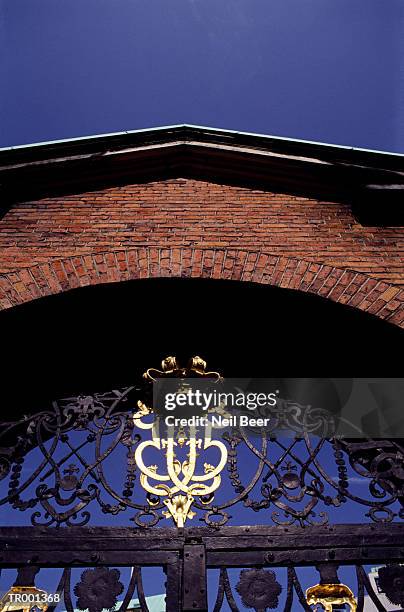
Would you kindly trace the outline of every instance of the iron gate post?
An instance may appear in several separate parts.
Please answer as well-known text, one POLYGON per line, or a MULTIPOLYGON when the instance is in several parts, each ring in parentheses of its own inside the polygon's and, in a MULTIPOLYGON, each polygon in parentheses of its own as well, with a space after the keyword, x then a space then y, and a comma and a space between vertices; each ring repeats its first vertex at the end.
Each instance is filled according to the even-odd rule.
POLYGON ((205 544, 185 544, 183 558, 183 602, 182 611, 189 611, 208 612, 207 593, 206 558, 205 544))
POLYGON ((182 560, 178 554, 175 562, 168 563, 165 567, 166 579, 166 611, 181 612, 182 608, 181 599, 181 590, 183 570, 182 566, 183 564, 182 560))

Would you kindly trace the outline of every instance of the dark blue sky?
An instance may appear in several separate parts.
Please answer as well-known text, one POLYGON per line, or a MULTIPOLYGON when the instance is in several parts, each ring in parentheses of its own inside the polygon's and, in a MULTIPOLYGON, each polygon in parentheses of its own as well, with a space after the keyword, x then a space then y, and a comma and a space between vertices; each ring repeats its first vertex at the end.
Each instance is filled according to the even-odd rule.
POLYGON ((179 123, 188 123, 385 150, 404 151, 404 0, 0 0, 1 67, 0 146, 4 146, 179 123))

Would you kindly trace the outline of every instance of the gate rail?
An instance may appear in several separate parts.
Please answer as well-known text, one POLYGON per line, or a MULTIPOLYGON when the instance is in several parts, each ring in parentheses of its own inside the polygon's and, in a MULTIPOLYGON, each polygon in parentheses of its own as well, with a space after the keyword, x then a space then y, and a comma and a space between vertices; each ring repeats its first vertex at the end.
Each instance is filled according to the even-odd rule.
MULTIPOLYGON (((231 610, 238 610, 232 595, 226 568, 255 568, 288 567, 288 602, 295 590, 303 609, 310 610, 305 602, 293 568, 300 566, 317 566, 323 579, 326 574, 335 576, 339 565, 357 566, 359 597, 363 601, 364 587, 374 601, 376 594, 369 592, 369 585, 362 564, 404 564, 404 524, 385 524, 350 524, 327 526, 310 526, 303 528, 299 526, 239 526, 216 529, 201 527, 177 529, 173 528, 156 528, 152 530, 127 527, 78 527, 60 528, 38 527, 0 527, 0 568, 20 568, 26 566, 74 568, 79 567, 124 566, 163 566, 167 576, 166 605, 169 612, 180 610, 208 611, 207 596, 207 569, 221 569, 216 610, 220 610, 225 594, 231 610)), ((378 602, 377 609, 385 610, 378 602)))

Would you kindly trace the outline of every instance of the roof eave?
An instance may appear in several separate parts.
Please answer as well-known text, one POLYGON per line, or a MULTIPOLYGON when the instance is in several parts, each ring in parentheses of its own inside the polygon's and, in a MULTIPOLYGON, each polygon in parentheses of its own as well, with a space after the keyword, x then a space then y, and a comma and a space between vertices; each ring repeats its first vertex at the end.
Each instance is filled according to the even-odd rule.
POLYGON ((369 201, 387 197, 396 201, 404 188, 404 156, 308 142, 186 125, 175 125, 166 127, 48 143, 33 146, 0 150, 0 182, 3 193, 3 203, 7 206, 16 199, 37 199, 71 190, 93 190, 105 184, 144 181, 179 176, 241 184, 335 200, 348 199, 356 201, 366 196, 369 201))

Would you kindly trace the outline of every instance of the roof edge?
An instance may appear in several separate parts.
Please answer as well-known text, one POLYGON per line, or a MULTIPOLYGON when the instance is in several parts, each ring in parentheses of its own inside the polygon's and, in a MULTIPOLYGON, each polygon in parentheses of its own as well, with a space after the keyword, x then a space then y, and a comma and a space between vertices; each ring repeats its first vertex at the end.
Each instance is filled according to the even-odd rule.
POLYGON ((366 209, 367 221, 404 225, 402 198, 404 187, 404 155, 323 143, 185 124, 174 125, 76 138, 0 149, 0 193, 3 210, 9 208, 13 202, 97 189, 112 185, 180 177, 234 184, 333 201, 349 201, 354 209, 366 209))
POLYGON ((42 147, 49 145, 65 144, 99 140, 122 136, 128 136, 133 135, 184 129, 199 131, 206 131, 218 134, 227 134, 245 136, 270 141, 288 142, 305 145, 314 145, 320 147, 325 147, 343 151, 355 151, 385 155, 389 155, 400 158, 404 158, 404 153, 400 153, 378 149, 371 149, 318 141, 293 138, 289 137, 227 129, 201 125, 183 123, 130 130, 95 134, 70 138, 36 142, 6 147, 0 147, 0 153, 42 147))

